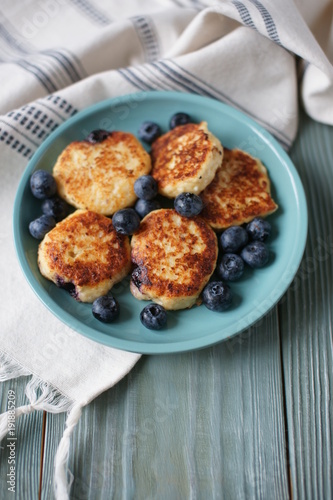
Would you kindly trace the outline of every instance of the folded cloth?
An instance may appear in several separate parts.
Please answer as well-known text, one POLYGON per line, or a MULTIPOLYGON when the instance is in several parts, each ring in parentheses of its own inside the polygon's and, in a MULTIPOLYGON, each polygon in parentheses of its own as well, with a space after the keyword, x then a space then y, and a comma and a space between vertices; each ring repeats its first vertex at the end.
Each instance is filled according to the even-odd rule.
MULTIPOLYGON (((68 498, 70 486, 66 471, 70 435, 81 414, 81 409, 100 393, 111 387, 130 370, 141 355, 109 348, 88 340, 61 323, 43 307, 24 280, 13 250, 11 221, 14 198, 20 177, 33 153, 52 130, 79 110, 104 99, 145 90, 175 90, 205 95, 227 103, 249 115, 271 132, 286 149, 290 147, 297 133, 298 103, 299 95, 308 113, 317 120, 333 125, 333 52, 332 3, 326 0, 302 1, 299 6, 290 1, 246 0, 195 1, 181 0, 114 2, 108 4, 102 0, 48 0, 44 2, 31 0, 20 3, 7 1, 0 14, 1 81, 0 112, 1 195, 0 199, 1 239, 0 275, 5 286, 1 286, 0 381, 28 374, 32 376, 25 391, 30 404, 16 409, 16 416, 36 410, 55 412, 68 411, 67 424, 55 459, 55 490, 57 499, 68 498)), ((0 438, 7 434, 7 414, 0 416, 0 438)))

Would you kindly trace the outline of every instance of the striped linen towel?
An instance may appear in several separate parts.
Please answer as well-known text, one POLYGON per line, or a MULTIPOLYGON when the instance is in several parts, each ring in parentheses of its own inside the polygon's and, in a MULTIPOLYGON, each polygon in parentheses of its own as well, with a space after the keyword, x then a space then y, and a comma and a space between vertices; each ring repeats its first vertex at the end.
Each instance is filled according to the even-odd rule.
MULTIPOLYGON (((146 90, 174 90, 208 96, 231 105, 253 118, 275 136, 286 150, 291 146, 297 131, 299 100, 314 119, 333 125, 333 47, 332 2, 328 0, 278 1, 260 0, 159 0, 133 0, 129 2, 105 2, 101 0, 27 0, 19 3, 6 0, 0 6, 0 146, 1 162, 0 233, 1 243, 0 274, 5 287, 1 287, 0 380, 6 380, 23 375, 33 375, 25 390, 29 404, 16 410, 16 416, 36 410, 55 412, 68 411, 67 425, 55 459, 55 489, 58 500, 68 498, 71 479, 66 467, 71 433, 80 416, 82 407, 102 392, 111 387, 131 369, 141 356, 99 345, 81 336, 62 324, 41 305, 24 280, 15 257, 12 241, 11 213, 15 194, 20 177, 34 151, 55 128, 78 111, 103 99, 146 90)), ((7 415, 0 416, 0 437, 7 435, 7 415)))

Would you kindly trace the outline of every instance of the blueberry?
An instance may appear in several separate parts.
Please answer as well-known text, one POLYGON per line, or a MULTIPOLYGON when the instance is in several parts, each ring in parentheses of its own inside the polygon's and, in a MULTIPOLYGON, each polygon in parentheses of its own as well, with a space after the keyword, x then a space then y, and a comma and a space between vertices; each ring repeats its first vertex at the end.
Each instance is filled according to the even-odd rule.
POLYGON ((160 209, 161 208, 161 204, 155 199, 151 200, 147 200, 139 199, 136 203, 134 208, 141 218, 143 218, 149 213, 154 210, 160 209))
POLYGON ((148 305, 141 311, 140 316, 141 323, 147 328, 153 330, 158 330, 162 328, 166 325, 167 321, 167 314, 165 309, 160 305, 153 303, 148 305))
POLYGON ((161 134, 161 129, 158 124, 155 123, 151 121, 146 121, 141 124, 141 125, 138 132, 138 137, 143 141, 149 144, 150 144, 156 140, 161 134))
POLYGON ((271 224, 266 220, 262 218, 258 217, 247 224, 246 229, 250 240, 265 242, 270 236, 271 232, 271 224))
POLYGON ((110 136, 112 132, 106 130, 100 129, 98 129, 93 131, 86 137, 86 141, 91 142, 89 143, 94 144, 102 142, 110 136))
POLYGON ((211 310, 220 312, 225 310, 230 307, 233 298, 233 294, 230 288, 227 284, 222 281, 213 281, 204 288, 202 296, 204 305, 211 310))
POLYGON ((41 206, 43 214, 52 216, 57 221, 64 219, 69 213, 70 206, 62 199, 55 195, 54 197, 46 199, 42 202, 42 206, 41 206))
POLYGON ((243 227, 239 226, 231 226, 222 233, 220 237, 220 241, 222 249, 225 253, 237 253, 247 244, 248 240, 248 235, 246 231, 243 227))
POLYGON ((137 212, 132 208, 125 208, 127 209, 122 209, 114 213, 112 220, 113 225, 117 232, 123 234, 130 235, 134 233, 138 229, 140 225, 140 218, 137 212))
POLYGON ((44 237, 49 231, 55 227, 56 223, 54 217, 45 214, 29 223, 29 231, 31 235, 35 238, 41 241, 44 237))
POLYGON ((52 175, 48 172, 44 170, 36 170, 32 175, 30 179, 30 186, 32 193, 35 197, 39 199, 43 199, 51 197, 56 194, 57 188, 56 181, 52 175))
POLYGON ((176 127, 180 125, 184 125, 188 123, 190 123, 191 119, 189 115, 186 113, 182 112, 178 112, 172 116, 169 125, 170 129, 174 129, 176 127))
POLYGON ((79 297, 78 292, 75 285, 70 281, 66 281, 61 277, 57 276, 56 279, 56 283, 59 288, 63 289, 69 293, 75 300, 79 300, 79 297))
POLYGON ((199 214, 203 208, 203 204, 202 199, 198 196, 192 193, 181 193, 175 198, 174 203, 174 207, 177 212, 182 216, 188 217, 192 217, 199 214))
POLYGON ((120 310, 118 301, 114 297, 110 295, 105 295, 95 299, 92 305, 92 313, 95 318, 104 323, 109 323, 115 320, 119 316, 120 310))
POLYGON ((138 198, 145 200, 152 200, 157 194, 158 190, 158 186, 156 180, 150 175, 143 175, 136 180, 134 184, 134 191, 138 198))
POLYGON ((244 261, 239 255, 230 253, 225 253, 222 257, 217 270, 219 275, 223 280, 230 281, 235 281, 239 279, 243 275, 244 269, 244 261))
POLYGON ((242 253, 241 251, 241 256, 246 264, 253 268, 260 268, 266 265, 269 259, 269 251, 267 246, 265 243, 258 241, 253 241, 243 248, 242 253))

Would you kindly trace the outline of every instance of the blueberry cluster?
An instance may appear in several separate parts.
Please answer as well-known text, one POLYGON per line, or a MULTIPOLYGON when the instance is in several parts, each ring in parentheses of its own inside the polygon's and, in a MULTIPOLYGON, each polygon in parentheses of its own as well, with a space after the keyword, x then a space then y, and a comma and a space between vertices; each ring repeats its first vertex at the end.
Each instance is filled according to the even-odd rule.
POLYGON ((141 218, 143 218, 149 213, 154 210, 161 208, 161 204, 156 198, 158 191, 158 186, 156 180, 150 175, 144 175, 137 179, 134 184, 134 190, 138 200, 135 205, 135 209, 141 218))
POLYGON ((151 175, 143 175, 136 180, 134 184, 134 191, 138 199, 134 207, 135 208, 126 208, 115 212, 112 218, 112 222, 117 232, 124 234, 131 235, 137 231, 140 225, 140 220, 153 210, 161 208, 160 204, 156 197, 158 190, 157 182, 155 180, 151 175))
POLYGON ((249 222, 245 227, 239 226, 232 226, 227 229, 221 234, 220 239, 221 256, 217 268, 217 273, 222 281, 214 281, 208 284, 205 288, 202 296, 203 302, 207 308, 216 311, 223 311, 231 306, 233 297, 230 287, 226 282, 234 282, 242 277, 246 265, 254 269, 262 268, 268 263, 270 254, 266 241, 271 236, 271 226, 269 222, 262 218, 258 217, 249 222))
POLYGON ((37 199, 42 200, 41 208, 43 215, 30 222, 29 229, 30 234, 35 238, 39 240, 43 239, 48 232, 55 227, 56 223, 66 217, 69 212, 69 205, 62 199, 56 195, 57 189, 56 183, 54 177, 48 172, 44 170, 37 170, 30 176, 30 188, 32 193, 37 199))
MULTIPOLYGON (((92 315, 98 320, 104 323, 111 323, 119 317, 120 311, 120 307, 118 301, 110 294, 96 298, 92 305, 92 315)), ((147 328, 151 330, 161 330, 167 325, 167 312, 162 306, 155 303, 150 303, 141 310, 140 317, 141 323, 147 328)))

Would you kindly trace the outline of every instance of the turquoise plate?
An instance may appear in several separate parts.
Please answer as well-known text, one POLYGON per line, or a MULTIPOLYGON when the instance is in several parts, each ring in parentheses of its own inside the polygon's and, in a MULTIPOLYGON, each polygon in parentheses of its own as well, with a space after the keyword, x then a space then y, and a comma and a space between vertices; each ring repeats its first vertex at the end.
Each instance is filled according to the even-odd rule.
POLYGON ((18 258, 28 282, 44 305, 63 322, 84 336, 108 346, 139 353, 164 353, 181 352, 205 347, 230 338, 259 321, 278 301, 291 283, 300 264, 305 246, 307 231, 307 211, 305 195, 298 173, 288 156, 274 138, 254 121, 235 109, 212 99, 190 94, 155 91, 157 92, 138 93, 104 101, 80 112, 60 126, 48 137, 31 159, 20 182, 14 206, 14 237, 18 258), (41 214, 40 201, 32 196, 29 186, 30 175, 37 169, 51 170, 58 155, 71 141, 83 139, 91 130, 102 128, 110 130, 123 130, 136 134, 142 121, 149 119, 159 123, 163 131, 167 131, 170 117, 177 111, 188 112, 196 123, 202 120, 208 121, 209 128, 227 148, 239 147, 260 158, 267 168, 272 182, 272 194, 280 209, 269 218, 274 230, 269 244, 271 252, 271 263, 261 270, 248 271, 240 281, 231 285, 235 296, 233 308, 222 313, 212 312, 202 306, 186 310, 168 313, 168 329, 156 332, 146 329, 140 324, 139 315, 145 303, 134 299, 130 293, 128 279, 114 287, 113 292, 120 302, 121 312, 119 319, 111 324, 103 324, 93 317, 90 304, 78 303, 64 291, 42 277, 38 269, 36 259, 38 242, 31 237, 28 230, 28 223, 41 214))

